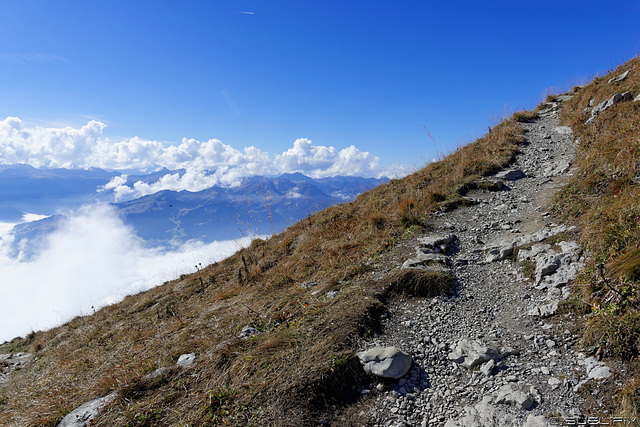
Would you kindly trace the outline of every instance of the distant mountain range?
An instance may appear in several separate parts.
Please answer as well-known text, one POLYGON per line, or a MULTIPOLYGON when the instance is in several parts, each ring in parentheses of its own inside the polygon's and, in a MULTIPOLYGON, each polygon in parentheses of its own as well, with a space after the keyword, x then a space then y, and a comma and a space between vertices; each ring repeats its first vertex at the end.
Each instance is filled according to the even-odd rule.
MULTIPOLYGON (((218 240, 234 239, 253 234, 269 234, 279 232, 301 219, 328 206, 351 201, 359 194, 388 180, 357 177, 337 177, 313 179, 297 172, 273 178, 257 176, 244 179, 239 186, 230 188, 215 186, 199 192, 165 190, 133 200, 112 204, 121 215, 125 223, 132 226, 140 237, 151 246, 168 247, 194 239, 207 243, 218 240)), ((13 230, 15 248, 25 247, 23 240, 40 239, 55 229, 62 216, 56 213, 61 209, 72 209, 91 202, 104 202, 113 195, 108 192, 97 193, 96 189, 122 173, 101 170, 73 171, 63 169, 41 170, 22 165, 0 167, 0 220, 16 221, 26 212, 53 215, 47 219, 17 225, 13 230)), ((165 170, 146 176, 129 176, 129 182, 144 180, 152 183, 164 174, 182 172, 165 170)))
POLYGON ((215 186, 199 192, 176 191, 163 191, 131 201, 115 204, 127 223, 132 225, 143 239, 155 245, 165 245, 170 242, 181 242, 191 239, 197 239, 206 242, 232 239, 251 234, 269 234, 280 231, 312 213, 332 205, 352 200, 359 194, 385 181, 384 180, 354 177, 335 177, 314 180, 301 174, 288 174, 275 178, 258 176, 245 179, 240 186, 231 188, 215 186))
POLYGON ((37 169, 28 165, 17 164, 13 165, 0 165, 0 222, 18 222, 25 212, 49 215, 56 213, 62 210, 76 208, 84 204, 93 202, 106 201, 107 195, 95 192, 98 187, 107 183, 115 176, 119 176, 120 172, 110 172, 100 169, 77 170, 61 169, 37 169))

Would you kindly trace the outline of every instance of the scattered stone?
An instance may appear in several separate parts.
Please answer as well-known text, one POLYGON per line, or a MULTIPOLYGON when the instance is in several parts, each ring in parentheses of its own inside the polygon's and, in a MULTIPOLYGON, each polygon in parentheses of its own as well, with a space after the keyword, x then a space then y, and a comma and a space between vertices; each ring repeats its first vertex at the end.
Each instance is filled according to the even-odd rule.
POLYGON ((464 366, 469 369, 473 368, 492 359, 501 357, 500 353, 496 349, 488 347, 477 341, 472 341, 465 339, 461 339, 454 348, 453 351, 448 354, 448 359, 464 366))
POLYGON ((92 400, 80 406, 65 416, 58 425, 58 427, 83 427, 91 425, 91 420, 97 416, 103 408, 110 404, 116 398, 117 394, 115 392, 106 396, 92 400))
POLYGON ((434 253, 424 253, 416 256, 416 257, 408 259, 402 266, 402 268, 423 268, 432 267, 437 270, 440 269, 445 269, 450 263, 450 259, 445 255, 434 253))
POLYGON ((500 404, 504 404, 513 405, 522 409, 527 410, 531 409, 535 404, 535 400, 531 394, 520 390, 514 389, 511 384, 507 384, 502 386, 498 392, 495 403, 500 404))
POLYGON ((542 415, 537 415, 529 414, 525 423, 523 427, 545 427, 550 426, 552 425, 548 422, 546 417, 542 415))
POLYGON ((424 253, 438 253, 447 254, 451 248, 451 245, 456 237, 453 233, 448 235, 440 236, 438 235, 422 237, 417 239, 419 244, 416 248, 419 254, 424 253))
POLYGON ((560 379, 553 377, 552 377, 548 379, 548 384, 553 387, 555 387, 559 386, 562 382, 560 379))
POLYGON ((555 314, 558 308, 558 301, 552 301, 552 302, 545 304, 540 305, 535 307, 526 313, 530 316, 538 316, 544 318, 549 317, 555 314))
POLYGON ((384 378, 390 378, 397 379, 403 377, 408 372, 411 367, 412 361, 412 357, 395 347, 377 347, 357 353, 357 356, 364 367, 365 372, 384 378))
POLYGON ((509 170, 505 170, 498 172, 495 176, 496 178, 501 179, 512 181, 514 181, 525 177, 526 176, 524 172, 520 169, 507 169, 509 170))
POLYGON ((595 380, 607 378, 611 376, 610 368, 606 366, 596 366, 588 373, 588 377, 591 379, 595 379, 595 380))
POLYGON ((631 101, 633 97, 631 92, 625 92, 621 94, 619 93, 614 95, 609 99, 600 103, 593 108, 591 112, 591 117, 584 124, 591 124, 599 114, 612 106, 622 102, 626 102, 631 101))
POLYGON ((171 369, 167 367, 161 367, 150 373, 145 375, 143 378, 144 381, 152 381, 163 377, 167 375, 171 372, 171 369))
POLYGON ((20 352, 16 353, 12 353, 0 354, 0 384, 8 380, 9 376, 13 371, 21 369, 27 365, 34 358, 33 354, 24 352, 20 352))
MULTIPOLYGON (((571 176, 576 144, 570 127, 559 126, 558 115, 561 105, 568 97, 555 96, 533 121, 520 124, 526 131, 527 144, 523 144, 511 168, 521 172, 512 176, 506 170, 498 176, 482 179, 470 186, 466 195, 476 204, 464 203, 452 211, 435 213, 429 222, 432 232, 416 243, 416 255, 427 255, 421 268, 446 269, 456 278, 455 296, 392 300, 389 316, 383 316, 384 333, 372 338, 372 346, 382 347, 390 345, 405 349, 414 356, 413 369, 401 381, 372 397, 371 409, 365 412, 375 427, 418 426, 548 426, 547 414, 574 414, 581 401, 574 388, 582 380, 596 382, 588 375, 600 376, 600 370, 583 360, 583 371, 575 371, 578 355, 572 347, 573 335, 563 333, 564 328, 540 320, 556 313, 560 300, 567 297, 572 282, 586 260, 576 242, 548 243, 547 239, 574 228, 553 224, 548 205, 542 204, 558 187, 552 176, 571 176), (537 268, 538 282, 531 284, 528 269, 535 276, 537 268), (507 357, 515 352, 509 346, 522 348, 518 357, 507 357), (511 262, 515 253, 522 264, 511 262), (547 222, 543 227, 531 230, 540 222, 547 222), (455 240, 448 238, 453 231, 456 235, 455 240), (566 380, 551 376, 566 375, 566 380)), ((372 277, 384 279, 381 273, 371 272, 372 277)), ((376 389, 375 382, 368 389, 376 389)))
POLYGON ((488 377, 492 375, 495 369, 496 363, 495 365, 495 360, 491 359, 489 361, 481 365, 480 370, 484 375, 488 377))
POLYGON ((517 239, 509 239, 507 240, 501 241, 494 244, 485 248, 487 254, 485 260, 488 263, 497 261, 502 260, 509 256, 513 253, 517 243, 517 239))
POLYGON ((609 83, 620 82, 624 80, 629 75, 630 71, 631 70, 628 70, 626 71, 620 75, 612 78, 607 82, 609 83))
POLYGON ((180 356, 176 364, 179 367, 185 368, 190 367, 195 364, 196 359, 196 355, 194 353, 190 353, 188 354, 184 354, 180 356))
POLYGON ((248 326, 244 326, 241 332, 241 334, 237 337, 241 338, 246 339, 250 337, 259 333, 258 329, 254 327, 248 326))

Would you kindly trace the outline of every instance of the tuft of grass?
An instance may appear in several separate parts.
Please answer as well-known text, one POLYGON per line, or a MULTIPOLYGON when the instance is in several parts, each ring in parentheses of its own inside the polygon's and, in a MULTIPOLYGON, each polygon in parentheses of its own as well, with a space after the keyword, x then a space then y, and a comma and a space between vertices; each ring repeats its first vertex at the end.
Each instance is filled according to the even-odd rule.
POLYGON ((406 269, 397 274, 393 277, 389 291, 396 294, 402 294, 419 297, 431 297, 448 295, 452 295, 455 291, 455 282, 453 277, 450 273, 429 271, 417 269, 406 269))
POLYGON ((587 345, 598 347, 600 353, 604 356, 618 356, 624 359, 629 360, 636 356, 640 353, 640 313, 629 311, 622 313, 619 307, 615 304, 611 304, 596 310, 588 319, 585 326, 584 336, 584 340, 587 345))
POLYGON ((525 123, 529 123, 538 118, 538 113, 534 110, 530 110, 532 111, 517 111, 513 114, 513 118, 516 122, 525 123))
POLYGON ((640 410, 640 376, 636 375, 632 375, 630 379, 620 388, 618 396, 620 403, 620 415, 630 417, 636 417, 640 410))

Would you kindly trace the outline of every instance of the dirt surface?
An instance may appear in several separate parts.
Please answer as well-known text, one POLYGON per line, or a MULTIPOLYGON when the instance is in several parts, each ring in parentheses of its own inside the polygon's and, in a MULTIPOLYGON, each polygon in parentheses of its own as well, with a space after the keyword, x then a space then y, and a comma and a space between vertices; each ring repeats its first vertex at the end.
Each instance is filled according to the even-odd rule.
MULTIPOLYGON (((521 123, 527 132, 527 140, 511 169, 523 171, 524 177, 500 180, 507 186, 497 191, 475 190, 465 195, 473 205, 436 215, 426 236, 454 234, 455 243, 448 253, 450 261, 449 269, 458 281, 456 295, 426 299, 399 299, 391 305, 383 332, 362 348, 393 345, 413 356, 413 369, 399 381, 374 381, 360 391, 365 398, 326 421, 331 425, 422 426, 480 426, 511 425, 542 426, 569 423, 576 417, 607 413, 598 397, 598 389, 618 386, 617 374, 599 362, 579 352, 571 314, 536 312, 536 308, 568 298, 570 284, 544 285, 568 280, 556 279, 562 269, 579 270, 585 256, 573 241, 572 229, 555 225, 548 211, 551 198, 570 179, 576 146, 570 128, 558 125, 558 112, 566 98, 561 97, 559 103, 551 103, 532 123, 521 123), (546 277, 531 277, 541 258, 518 262, 518 251, 537 245, 548 245, 546 255, 551 256, 556 252, 563 256, 562 268, 546 277), (491 363, 467 368, 453 354, 463 338, 496 351, 491 363), (519 239, 514 253, 495 260, 488 258, 489 251, 519 239), (582 396, 587 396, 594 413, 581 414, 582 396), (596 371, 604 374, 600 380, 596 371)), ((391 255, 396 268, 400 268, 419 243, 417 236, 391 255)))

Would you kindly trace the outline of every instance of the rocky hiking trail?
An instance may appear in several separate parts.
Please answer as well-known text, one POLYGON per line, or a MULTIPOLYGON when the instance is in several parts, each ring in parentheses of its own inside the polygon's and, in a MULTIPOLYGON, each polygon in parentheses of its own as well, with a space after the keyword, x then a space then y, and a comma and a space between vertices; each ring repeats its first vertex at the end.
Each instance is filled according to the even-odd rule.
MULTIPOLYGON (((552 223, 547 209, 552 196, 571 177, 576 145, 570 128, 559 125, 558 116, 562 103, 570 97, 564 94, 529 123, 523 123, 527 140, 511 168, 487 179, 486 190, 474 190, 466 196, 471 205, 437 215, 430 232, 405 244, 404 257, 396 256, 397 267, 450 271, 457 281, 455 295, 447 297, 403 299, 392 304, 384 324, 384 333, 373 338, 363 349, 393 347, 411 357, 410 370, 398 380, 373 382, 360 390, 367 398, 350 411, 374 426, 535 426, 562 425, 580 415, 578 389, 588 382, 596 383, 611 376, 611 370, 593 357, 587 357, 573 347, 578 337, 570 328, 572 314, 556 314, 559 302, 569 297, 569 284, 583 265, 584 257, 577 243, 571 239, 571 228, 552 223)), ((331 423, 339 424, 347 420, 338 413, 331 423)), ((375 363, 393 362, 382 354, 375 363)), ((364 369, 374 372, 370 365, 364 369)))

